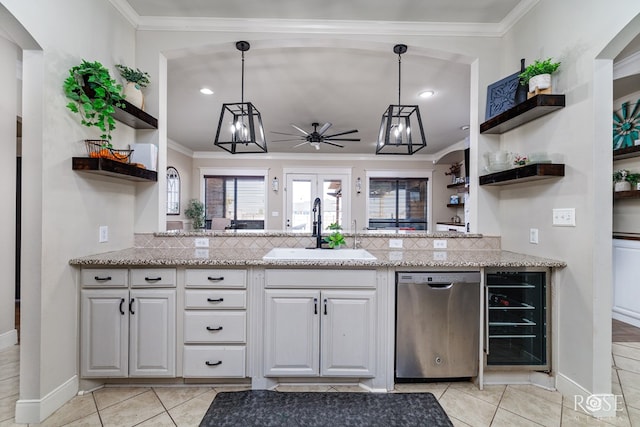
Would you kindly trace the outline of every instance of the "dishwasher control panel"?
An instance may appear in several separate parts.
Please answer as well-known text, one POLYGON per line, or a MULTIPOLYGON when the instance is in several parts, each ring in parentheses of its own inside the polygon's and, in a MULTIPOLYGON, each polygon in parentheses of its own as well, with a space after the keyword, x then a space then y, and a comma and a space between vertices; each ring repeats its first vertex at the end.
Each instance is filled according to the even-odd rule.
POLYGON ((400 284, 409 284, 454 283, 480 283, 480 272, 397 272, 397 282, 400 284))

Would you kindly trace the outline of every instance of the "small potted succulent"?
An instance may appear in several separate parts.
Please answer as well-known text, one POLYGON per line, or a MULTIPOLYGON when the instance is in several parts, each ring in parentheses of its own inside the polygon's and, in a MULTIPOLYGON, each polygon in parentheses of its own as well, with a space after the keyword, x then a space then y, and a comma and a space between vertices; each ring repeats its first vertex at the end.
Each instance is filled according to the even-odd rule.
POLYGON ((138 68, 134 69, 121 64, 116 64, 116 67, 120 73, 121 77, 127 81, 124 89, 124 93, 127 101, 139 108, 144 110, 144 96, 141 89, 147 86, 150 82, 150 75, 147 73, 142 71, 138 68))
POLYGON ((192 199, 188 202, 188 206, 185 212, 185 216, 192 220, 192 228, 195 230, 202 230, 205 225, 205 209, 204 205, 200 200, 196 199, 192 199))
POLYGON ((527 66, 523 72, 519 75, 521 84, 529 86, 529 92, 534 93, 538 90, 551 89, 551 74, 555 72, 560 66, 560 62, 552 62, 552 58, 548 58, 544 60, 535 60, 534 63, 527 66))
POLYGON ((112 79, 109 70, 99 62, 89 62, 83 59, 81 63, 69 69, 69 75, 65 80, 63 84, 64 93, 70 101, 66 106, 69 110, 80 115, 82 125, 89 127, 97 127, 103 133, 99 136, 103 141, 102 146, 111 148, 111 132, 116 128, 114 115, 116 107, 124 107, 122 91, 122 86, 112 79))
POLYGON ((627 169, 616 170, 613 174, 614 190, 615 192, 623 191, 629 191, 633 189, 636 189, 637 185, 640 181, 640 173, 630 173, 627 169))
POLYGON ((330 249, 339 248, 342 246, 347 244, 346 243, 344 236, 341 232, 342 228, 338 223, 332 223, 326 228, 334 231, 330 235, 324 238, 324 240, 328 245, 330 249))

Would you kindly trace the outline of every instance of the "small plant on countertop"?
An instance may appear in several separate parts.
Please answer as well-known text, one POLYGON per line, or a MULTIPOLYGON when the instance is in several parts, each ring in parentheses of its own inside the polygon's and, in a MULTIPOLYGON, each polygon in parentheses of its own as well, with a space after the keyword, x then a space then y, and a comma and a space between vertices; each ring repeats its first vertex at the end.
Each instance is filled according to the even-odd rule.
POLYGON ((150 76, 148 73, 144 72, 137 68, 134 71, 133 69, 121 64, 116 64, 115 66, 118 70, 123 78, 127 81, 136 84, 138 89, 145 87, 150 83, 150 76))
POLYGON ((621 169, 623 170, 618 170, 613 173, 613 182, 620 182, 627 181, 631 183, 631 185, 635 187, 640 181, 640 173, 631 173, 625 169, 621 169))
POLYGON ((517 155, 514 157, 513 164, 518 166, 522 166, 526 165, 529 161, 527 157, 528 156, 523 156, 517 155))
POLYGON ((203 229, 205 224, 205 209, 204 205, 200 200, 196 199, 192 199, 188 202, 188 206, 185 211, 185 215, 192 220, 192 225, 193 229, 203 229))
POLYGON ((344 235, 339 231, 343 228, 337 223, 332 223, 326 228, 334 231, 330 235, 324 238, 324 242, 328 243, 329 248, 338 248, 341 246, 346 245, 346 240, 345 242, 344 235))

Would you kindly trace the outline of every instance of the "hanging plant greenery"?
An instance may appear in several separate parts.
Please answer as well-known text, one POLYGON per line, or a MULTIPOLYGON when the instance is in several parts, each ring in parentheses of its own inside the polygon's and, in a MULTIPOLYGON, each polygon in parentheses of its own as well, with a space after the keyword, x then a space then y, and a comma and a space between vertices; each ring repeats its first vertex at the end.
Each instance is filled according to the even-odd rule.
POLYGON ((127 81, 135 84, 141 88, 146 87, 150 82, 150 76, 148 73, 141 71, 138 67, 134 70, 131 68, 121 64, 116 64, 115 66, 118 70, 123 78, 127 81))
POLYGON ((73 112, 81 115, 81 124, 88 127, 96 127, 102 131, 100 138, 106 141, 104 146, 111 147, 111 133, 115 128, 115 122, 114 115, 116 107, 124 107, 122 91, 122 86, 112 79, 108 69, 99 62, 89 62, 83 59, 81 64, 73 67, 69 71, 69 75, 65 80, 63 86, 65 94, 70 100, 66 107, 73 112))

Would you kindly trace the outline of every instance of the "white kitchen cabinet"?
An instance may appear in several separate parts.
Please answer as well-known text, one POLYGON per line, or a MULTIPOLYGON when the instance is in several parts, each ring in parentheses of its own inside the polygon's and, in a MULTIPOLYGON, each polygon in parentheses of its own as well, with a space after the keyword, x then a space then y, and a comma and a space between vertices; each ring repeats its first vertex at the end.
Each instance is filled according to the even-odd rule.
POLYGON ((279 377, 328 376, 371 377, 375 376, 375 290, 344 290, 265 289, 264 353, 265 375, 279 377))
POLYGON ((81 376, 86 377, 175 377, 175 309, 176 291, 167 289, 142 289, 126 290, 104 289, 81 290, 81 310, 82 314, 81 333, 81 376))
POLYGON ((80 362, 81 376, 87 378, 132 377, 175 377, 176 336, 176 289, 150 289, 150 282, 158 283, 162 287, 175 287, 176 269, 139 269, 141 271, 121 269, 92 269, 82 269, 80 277, 81 287, 81 339, 80 362))
POLYGON ((184 378, 244 378, 246 374, 247 304, 247 270, 237 269, 189 269, 185 270, 183 373, 184 378))

